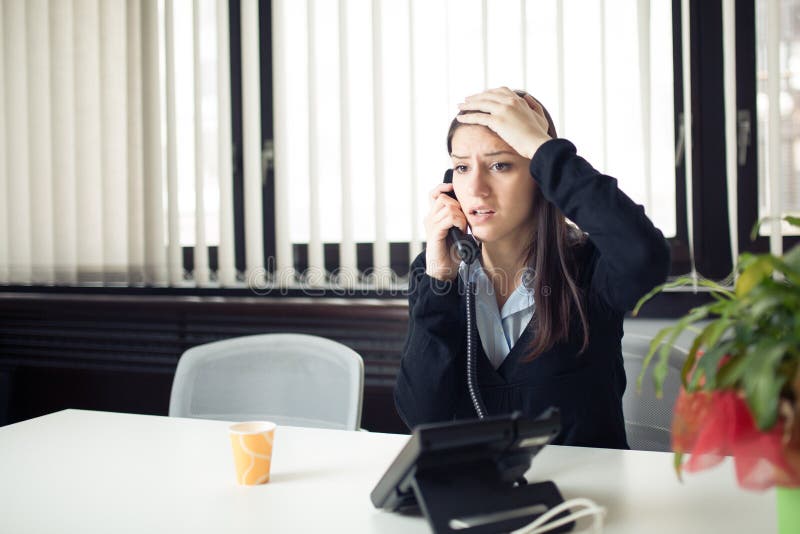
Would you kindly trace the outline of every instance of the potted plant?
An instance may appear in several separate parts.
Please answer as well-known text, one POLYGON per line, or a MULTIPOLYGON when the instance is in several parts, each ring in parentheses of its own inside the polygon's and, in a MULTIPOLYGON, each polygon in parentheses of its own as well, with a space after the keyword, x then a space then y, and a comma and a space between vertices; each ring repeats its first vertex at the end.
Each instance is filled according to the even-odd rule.
MULTIPOLYGON (((706 279, 695 282, 710 289, 712 302, 692 309, 672 326, 662 329, 653 339, 638 381, 639 387, 651 359, 657 356, 652 373, 659 396, 668 371, 670 347, 683 331, 691 330, 695 335, 681 372, 683 387, 676 402, 672 430, 676 472, 700 470, 718 464, 725 455, 734 457, 739 485, 749 489, 777 488, 780 532, 800 532, 800 373, 800 248, 799 244, 782 255, 742 253, 736 264, 737 277, 733 291, 706 279), (692 455, 686 462, 684 457, 689 451, 692 455)), ((641 299, 634 310, 634 316, 646 301, 665 289, 694 284, 695 280, 685 277, 657 287, 641 299)), ((789 224, 800 228, 800 217, 784 217, 789 224)), ((761 222, 753 230, 753 239, 761 222)))

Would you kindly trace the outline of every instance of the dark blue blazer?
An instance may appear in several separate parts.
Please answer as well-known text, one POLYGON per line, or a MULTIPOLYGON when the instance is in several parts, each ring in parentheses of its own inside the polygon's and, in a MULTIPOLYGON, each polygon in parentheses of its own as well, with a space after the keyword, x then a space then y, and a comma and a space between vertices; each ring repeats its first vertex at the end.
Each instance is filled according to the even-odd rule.
MULTIPOLYGON (((561 410, 562 430, 553 442, 558 444, 618 448, 627 448, 621 400, 626 386, 621 350, 623 315, 649 290, 666 279, 670 264, 669 247, 662 234, 646 216, 643 209, 618 189, 616 179, 601 174, 575 153, 575 147, 565 139, 552 139, 540 147, 531 162, 530 171, 545 196, 589 236, 575 251, 577 282, 583 294, 589 328, 589 347, 578 355, 584 337, 577 318, 573 318, 569 339, 557 344, 531 362, 522 362, 535 333, 529 325, 497 371, 492 367, 479 341, 476 345, 478 386, 489 415, 520 410, 534 417, 551 405, 561 410)), ((399 415, 410 428, 418 424, 476 417, 466 384, 466 314, 465 289, 462 281, 443 282, 426 276, 424 251, 412 262, 409 289, 409 326, 395 390, 395 402, 399 415)))

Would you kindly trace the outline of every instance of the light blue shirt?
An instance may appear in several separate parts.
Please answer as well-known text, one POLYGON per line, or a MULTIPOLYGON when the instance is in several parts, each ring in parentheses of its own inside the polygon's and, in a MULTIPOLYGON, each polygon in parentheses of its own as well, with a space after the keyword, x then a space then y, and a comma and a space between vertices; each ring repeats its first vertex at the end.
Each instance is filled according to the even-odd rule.
MULTIPOLYGON (((478 332, 485 352, 494 368, 497 369, 502 363, 531 320, 535 306, 533 292, 527 288, 522 283, 513 291, 500 310, 497 303, 493 286, 488 276, 478 260, 470 268, 470 278, 476 285, 475 313, 478 332)), ((460 275, 466 283, 467 277, 467 265, 462 262, 459 268, 460 275)))

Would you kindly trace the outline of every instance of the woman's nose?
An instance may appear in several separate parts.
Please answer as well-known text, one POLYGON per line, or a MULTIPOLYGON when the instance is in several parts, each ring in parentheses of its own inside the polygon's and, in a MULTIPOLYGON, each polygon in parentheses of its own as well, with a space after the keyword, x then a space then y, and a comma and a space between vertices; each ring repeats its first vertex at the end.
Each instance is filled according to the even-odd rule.
POLYGON ((467 191, 471 196, 480 197, 488 196, 489 188, 487 180, 487 175, 485 171, 479 167, 477 167, 469 176, 467 182, 467 191))

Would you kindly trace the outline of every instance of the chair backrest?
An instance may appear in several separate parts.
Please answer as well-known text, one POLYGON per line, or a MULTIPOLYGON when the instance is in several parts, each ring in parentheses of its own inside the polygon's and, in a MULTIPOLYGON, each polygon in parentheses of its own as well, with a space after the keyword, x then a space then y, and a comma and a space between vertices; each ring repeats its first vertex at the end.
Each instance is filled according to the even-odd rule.
POLYGON ((641 392, 637 391, 636 383, 642 368, 644 359, 649 350, 650 342, 658 330, 651 328, 652 332, 642 333, 642 330, 630 332, 636 328, 629 328, 630 321, 625 321, 626 332, 622 340, 622 353, 628 384, 623 399, 623 409, 628 442, 632 449, 656 451, 671 451, 671 427, 675 403, 681 386, 680 373, 687 351, 674 346, 670 349, 668 373, 663 385, 663 396, 657 399, 651 373, 652 367, 659 355, 657 352, 642 382, 641 392))
POLYGON ((362 408, 364 373, 363 361, 359 354, 343 344, 322 337, 300 334, 262 334, 229 339, 197 346, 186 351, 179 360, 172 388, 169 416, 241 421, 252 420, 267 420, 286 425, 355 430, 359 428, 362 408))

